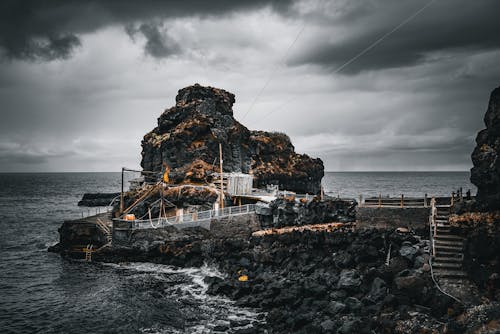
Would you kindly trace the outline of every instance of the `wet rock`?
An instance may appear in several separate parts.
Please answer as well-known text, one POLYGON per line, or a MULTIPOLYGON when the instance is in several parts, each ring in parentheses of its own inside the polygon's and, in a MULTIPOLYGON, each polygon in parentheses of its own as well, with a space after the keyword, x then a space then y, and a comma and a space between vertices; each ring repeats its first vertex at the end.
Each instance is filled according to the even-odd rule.
POLYGON ((322 331, 326 333, 332 333, 335 329, 336 328, 335 324, 332 320, 328 319, 328 320, 323 321, 320 326, 321 326, 322 331))
POLYGON ((112 201, 119 196, 120 196, 120 193, 85 193, 80 201, 78 202, 78 206, 96 207, 97 206, 110 206, 112 201))
POLYGON ((414 260, 417 253, 417 249, 414 247, 410 245, 403 245, 399 251, 400 255, 407 259, 411 262, 414 260))
POLYGON ((346 309, 346 305, 342 303, 335 301, 333 301, 329 303, 328 308, 328 312, 333 315, 340 313, 341 313, 346 309))
MULTIPOLYGON (((279 228, 287 226, 296 226, 325 223, 334 222, 354 222, 356 218, 356 214, 355 210, 358 203, 354 200, 347 200, 327 198, 323 200, 316 198, 306 201, 290 198, 279 198, 269 204, 269 211, 264 211, 260 209, 258 214, 263 227, 270 227, 279 228)), ((373 255, 373 250, 369 250, 371 251, 373 255)))
POLYGON ((353 297, 348 297, 344 302, 351 312, 356 313, 360 311, 363 306, 363 305, 357 298, 353 297))
POLYGON ((381 300, 386 296, 387 292, 387 287, 385 281, 380 278, 376 277, 373 281, 371 287, 371 289, 368 296, 369 298, 376 302, 377 301, 381 300))
POLYGON ((396 285, 397 289, 405 291, 405 293, 412 297, 417 296, 421 293, 422 290, 425 285, 425 281, 423 280, 419 277, 414 275, 409 275, 411 276, 396 277, 394 281, 396 285))
POLYGON ((342 270, 339 280, 337 284, 337 288, 342 289, 353 290, 357 288, 361 285, 361 280, 359 276, 359 274, 357 270, 342 270))
POLYGON ((338 329, 338 333, 343 334, 359 333, 361 328, 362 328, 362 323, 360 319, 358 318, 349 318, 344 321, 343 322, 342 326, 338 329))

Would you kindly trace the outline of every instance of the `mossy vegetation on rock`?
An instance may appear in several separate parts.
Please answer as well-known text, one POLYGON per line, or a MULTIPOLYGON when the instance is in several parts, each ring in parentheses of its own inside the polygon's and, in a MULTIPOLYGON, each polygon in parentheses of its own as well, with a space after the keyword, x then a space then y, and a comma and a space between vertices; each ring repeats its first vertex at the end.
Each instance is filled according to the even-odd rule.
POLYGON ((304 154, 297 154, 288 136, 284 134, 250 130, 234 119, 232 107, 235 101, 235 96, 227 91, 211 87, 204 87, 197 84, 179 90, 175 106, 165 111, 158 119, 158 126, 144 136, 142 143, 142 157, 141 166, 148 171, 161 171, 164 163, 171 168, 171 180, 179 184, 194 173, 187 174, 194 162, 198 166, 203 165, 196 177, 201 180, 215 171, 210 167, 218 164, 219 154, 219 143, 222 143, 223 157, 223 168, 225 172, 240 172, 254 174, 256 187, 264 187, 268 184, 276 184, 282 189, 303 193, 319 193, 324 172, 323 162, 319 159, 314 159, 304 154))
POLYGON ((476 140, 477 145, 472 154, 472 159, 474 166, 471 170, 471 182, 478 187, 477 198, 478 208, 482 210, 500 210, 500 161, 499 157, 500 143, 500 87, 497 87, 491 94, 487 111, 484 118, 486 129, 481 130, 478 134, 476 140))

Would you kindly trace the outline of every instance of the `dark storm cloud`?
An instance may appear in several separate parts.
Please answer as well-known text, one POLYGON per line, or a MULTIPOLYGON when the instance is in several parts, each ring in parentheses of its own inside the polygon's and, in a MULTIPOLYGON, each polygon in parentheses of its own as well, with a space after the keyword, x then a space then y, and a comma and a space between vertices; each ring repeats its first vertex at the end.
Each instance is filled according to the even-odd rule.
MULTIPOLYGON (((182 1, 161 1, 151 0, 139 1, 103 0, 55 0, 51 1, 29 0, 24 1, 12 0, 8 0, 0 2, 0 45, 6 58, 32 60, 36 59, 45 60, 51 60, 69 57, 75 47, 80 45, 79 34, 92 32, 104 27, 115 24, 121 24, 126 25, 133 22, 176 17, 222 15, 238 11, 268 6, 275 8, 285 8, 290 1, 237 1, 229 0, 207 1, 186 0, 182 1)), ((141 26, 140 30, 147 40, 145 47, 147 52, 156 57, 165 57, 172 53, 170 47, 163 41, 159 31, 154 25, 146 24, 141 26)))
MULTIPOLYGON (((500 1, 494 0, 469 1, 437 0, 417 16, 346 67, 341 73, 354 74, 364 70, 374 70, 415 65, 426 61, 431 53, 440 51, 483 50, 500 48, 500 21, 497 16, 500 11, 500 1)), ((325 20, 317 19, 322 28, 328 28, 334 37, 336 29, 348 27, 342 38, 330 40, 324 36, 318 38, 319 43, 314 44, 309 48, 300 52, 289 60, 289 65, 316 64, 334 70, 354 57, 406 19, 423 7, 429 1, 393 1, 379 0, 365 4, 364 11, 360 6, 352 5, 339 21, 344 27, 325 24, 325 20), (349 23, 345 18, 351 18, 349 23)), ((323 17, 323 13, 318 13, 318 17, 323 17)))

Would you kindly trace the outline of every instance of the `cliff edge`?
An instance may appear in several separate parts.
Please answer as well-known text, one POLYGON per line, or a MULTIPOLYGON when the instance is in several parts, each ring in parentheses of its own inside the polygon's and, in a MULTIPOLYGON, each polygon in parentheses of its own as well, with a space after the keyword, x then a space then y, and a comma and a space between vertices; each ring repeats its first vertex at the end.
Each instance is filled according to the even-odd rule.
POLYGON ((201 181, 209 177, 212 172, 217 171, 219 152, 219 143, 222 144, 224 172, 238 172, 254 174, 254 187, 263 187, 268 184, 278 185, 282 189, 303 193, 319 193, 324 172, 323 162, 303 154, 297 154, 288 136, 284 134, 250 130, 234 119, 232 107, 235 102, 234 94, 221 89, 196 84, 179 90, 176 100, 176 105, 163 112, 158 119, 158 126, 144 136, 142 143, 142 157, 141 166, 146 171, 161 171, 163 164, 169 165, 171 182, 181 183, 188 179, 192 181, 201 181))
POLYGON ((486 129, 481 130, 478 134, 476 140, 477 145, 472 154, 472 159, 474 167, 471 170, 471 182, 476 185, 478 189, 477 196, 477 201, 480 209, 493 211, 500 209, 500 161, 499 157, 500 143, 500 86, 491 93, 488 107, 484 119, 486 129))

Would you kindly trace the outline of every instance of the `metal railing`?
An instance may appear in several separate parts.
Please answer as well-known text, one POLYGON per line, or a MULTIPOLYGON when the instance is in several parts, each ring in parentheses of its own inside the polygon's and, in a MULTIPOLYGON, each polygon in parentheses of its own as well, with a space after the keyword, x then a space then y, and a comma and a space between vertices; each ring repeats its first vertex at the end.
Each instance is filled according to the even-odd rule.
POLYGON ((434 196, 431 200, 431 210, 429 218, 429 226, 430 238, 431 246, 430 248, 431 256, 435 256, 435 248, 434 237, 436 236, 437 230, 436 218, 437 214, 436 202, 434 196))
POLYGON ((443 290, 443 289, 438 282, 435 277, 433 265, 434 260, 436 256, 435 245, 435 238, 437 234, 437 212, 436 199, 433 197, 430 202, 431 210, 429 218, 429 235, 431 246, 430 244, 429 255, 430 255, 428 260, 430 271, 431 278, 436 287, 440 292, 456 301, 461 304, 464 305, 464 304, 461 300, 449 293, 443 290))
POLYGON ((360 195, 359 202, 359 207, 398 207, 402 208, 407 207, 428 207, 429 200, 427 196, 422 197, 424 198, 406 197, 402 194, 401 197, 383 197, 380 195, 375 198, 365 198, 363 201, 363 196, 360 195))
POLYGON ((113 208, 109 206, 103 207, 99 206, 101 207, 88 208, 87 210, 80 210, 80 217, 77 218, 84 219, 89 217, 93 217, 97 215, 105 213, 109 214, 112 211, 109 209, 113 208))
POLYGON ((255 212, 255 204, 247 204, 247 205, 227 207, 223 209, 202 211, 194 212, 176 216, 147 219, 126 220, 117 218, 112 220, 119 222, 127 222, 131 224, 133 229, 157 228, 171 226, 181 228, 201 226, 206 228, 212 218, 220 218, 247 214, 255 212))

